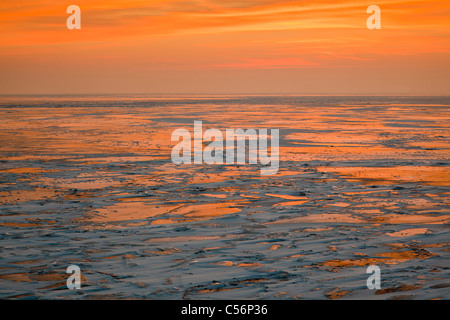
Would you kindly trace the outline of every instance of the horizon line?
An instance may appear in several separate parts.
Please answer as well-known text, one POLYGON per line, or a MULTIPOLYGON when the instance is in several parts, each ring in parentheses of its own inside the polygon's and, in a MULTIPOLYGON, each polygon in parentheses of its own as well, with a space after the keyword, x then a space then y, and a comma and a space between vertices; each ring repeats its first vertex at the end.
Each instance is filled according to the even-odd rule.
POLYGON ((206 96, 363 96, 392 96, 415 97, 439 97, 450 96, 450 93, 433 93, 429 94, 423 93, 414 94, 406 93, 0 93, 0 97, 16 97, 49 96, 134 96, 206 96))

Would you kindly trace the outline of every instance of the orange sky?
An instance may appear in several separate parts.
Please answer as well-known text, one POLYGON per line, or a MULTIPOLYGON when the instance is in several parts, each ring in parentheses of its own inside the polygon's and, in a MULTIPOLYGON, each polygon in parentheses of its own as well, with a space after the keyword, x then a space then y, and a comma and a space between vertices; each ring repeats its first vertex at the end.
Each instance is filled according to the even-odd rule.
POLYGON ((299 94, 450 94, 450 1, 353 1, 197 0, 79 0, 72 2, 41 0, 28 1, 17 0, 0 2, 0 94, 89 93, 233 93, 266 94, 288 93, 299 94), (367 7, 375 3, 381 8, 382 30, 370 30, 366 29, 367 7), (66 25, 66 9, 71 3, 81 7, 81 30, 67 30, 66 25))

